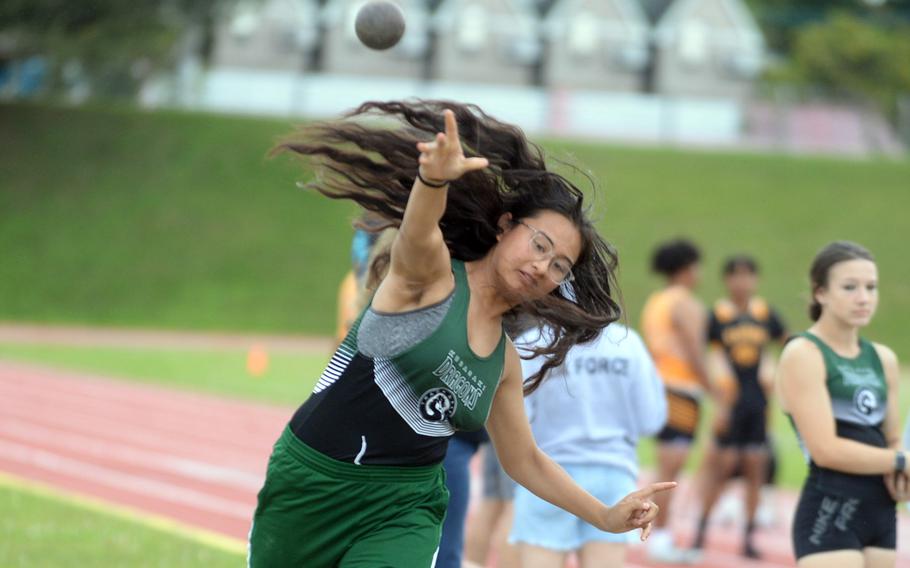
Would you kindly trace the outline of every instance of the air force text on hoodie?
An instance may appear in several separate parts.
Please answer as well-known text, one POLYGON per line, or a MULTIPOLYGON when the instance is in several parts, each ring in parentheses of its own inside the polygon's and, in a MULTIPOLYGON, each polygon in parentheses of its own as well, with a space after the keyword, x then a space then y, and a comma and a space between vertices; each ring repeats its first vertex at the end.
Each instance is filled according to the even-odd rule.
MULTIPOLYGON (((608 464, 626 469, 636 477, 638 466, 636 448, 639 437, 655 435, 664 425, 668 414, 663 383, 641 338, 635 331, 615 323, 610 325, 592 342, 575 346, 569 352, 563 365, 552 370, 539 388, 524 400, 533 433, 539 447, 559 464, 608 464)), ((529 356, 527 346, 545 345, 549 330, 532 329, 514 341, 522 357, 529 356)), ((539 357, 529 360, 522 359, 523 375, 528 377, 538 371, 545 359, 539 357)))

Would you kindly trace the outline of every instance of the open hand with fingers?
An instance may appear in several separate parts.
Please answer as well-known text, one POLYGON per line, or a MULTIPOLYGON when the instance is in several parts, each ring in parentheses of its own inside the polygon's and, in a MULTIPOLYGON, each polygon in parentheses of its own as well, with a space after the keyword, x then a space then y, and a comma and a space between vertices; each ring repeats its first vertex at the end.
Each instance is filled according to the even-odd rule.
POLYGON ((650 499, 654 494, 672 489, 677 486, 677 482, 658 482, 631 493, 625 497, 608 510, 603 528, 608 532, 618 533, 625 532, 638 528, 642 529, 641 540, 646 541, 651 531, 652 523, 659 513, 659 507, 650 499))
POLYGON ((462 176, 464 173, 485 168, 489 165, 488 159, 479 157, 465 158, 458 132, 458 128, 454 113, 450 110, 444 110, 445 133, 438 133, 432 142, 419 142, 416 147, 421 153, 419 157, 419 175, 423 181, 434 186, 441 186, 462 176))

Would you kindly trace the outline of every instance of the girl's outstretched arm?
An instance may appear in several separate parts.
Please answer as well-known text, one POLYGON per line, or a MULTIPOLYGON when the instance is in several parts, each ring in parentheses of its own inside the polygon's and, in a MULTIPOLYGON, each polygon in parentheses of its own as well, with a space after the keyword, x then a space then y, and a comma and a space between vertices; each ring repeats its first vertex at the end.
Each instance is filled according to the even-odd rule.
POLYGON ((629 531, 638 528, 642 528, 642 540, 646 539, 651 530, 651 523, 658 513, 658 507, 649 499, 653 494, 671 489, 676 486, 675 482, 654 483, 645 488, 630 494, 612 507, 605 505, 582 488, 556 463, 537 447, 525 413, 523 402, 521 366, 518 354, 510 342, 507 354, 503 380, 496 394, 487 425, 487 429, 504 470, 514 480, 539 497, 575 515, 601 530, 617 533, 629 531))
POLYGON ((462 149, 454 113, 450 110, 444 111, 445 133, 438 133, 432 142, 418 142, 419 158, 419 176, 415 181, 405 209, 399 233, 392 246, 389 274, 377 292, 374 302, 379 310, 398 311, 409 308, 420 307, 441 299, 450 292, 453 286, 449 255, 439 223, 445 211, 448 184, 467 172, 485 168, 489 162, 484 158, 466 158, 462 149))

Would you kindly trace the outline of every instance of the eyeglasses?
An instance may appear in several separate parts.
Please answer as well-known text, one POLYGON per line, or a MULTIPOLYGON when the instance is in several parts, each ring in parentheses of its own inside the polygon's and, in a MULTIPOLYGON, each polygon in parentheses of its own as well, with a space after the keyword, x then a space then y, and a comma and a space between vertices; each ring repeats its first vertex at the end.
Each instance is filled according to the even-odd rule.
POLYGON ((565 256, 556 256, 554 243, 545 233, 522 221, 519 220, 514 223, 528 227, 532 232, 529 242, 529 246, 534 256, 538 259, 549 259, 547 274, 550 279, 556 284, 562 284, 573 281, 574 277, 571 270, 572 264, 565 256))

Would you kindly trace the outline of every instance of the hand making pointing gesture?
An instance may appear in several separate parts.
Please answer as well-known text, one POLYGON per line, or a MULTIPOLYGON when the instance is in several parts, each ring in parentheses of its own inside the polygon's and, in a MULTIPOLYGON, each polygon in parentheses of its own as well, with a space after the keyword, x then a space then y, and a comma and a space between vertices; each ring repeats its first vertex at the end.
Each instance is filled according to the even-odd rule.
POLYGON ((462 176, 464 173, 485 168, 489 165, 488 159, 479 157, 465 158, 458 133, 458 128, 453 110, 444 110, 445 133, 438 133, 432 142, 419 142, 416 147, 421 153, 419 157, 419 175, 423 181, 433 186, 441 186, 462 176))
POLYGON ((608 532, 619 533, 624 532, 638 528, 642 528, 641 541, 646 540, 651 532, 652 522, 657 516, 660 508, 649 498, 655 494, 675 488, 677 484, 676 482, 658 482, 631 493, 625 497, 608 510, 605 520, 605 528, 608 532))

